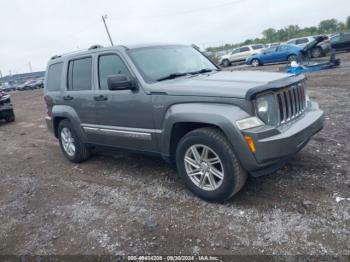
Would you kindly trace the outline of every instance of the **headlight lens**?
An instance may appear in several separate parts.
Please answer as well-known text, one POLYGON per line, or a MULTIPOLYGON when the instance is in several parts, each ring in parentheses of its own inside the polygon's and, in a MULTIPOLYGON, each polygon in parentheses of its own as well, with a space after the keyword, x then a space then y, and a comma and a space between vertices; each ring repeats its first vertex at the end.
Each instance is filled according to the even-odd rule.
POLYGON ((279 121, 279 117, 276 98, 273 94, 266 94, 261 96, 257 97, 256 102, 256 110, 257 114, 259 117, 265 124, 270 125, 277 125, 279 121))
POLYGON ((236 121, 236 123, 239 129, 242 130, 253 128, 261 126, 265 125, 264 124, 259 118, 255 117, 251 117, 247 118, 236 121))

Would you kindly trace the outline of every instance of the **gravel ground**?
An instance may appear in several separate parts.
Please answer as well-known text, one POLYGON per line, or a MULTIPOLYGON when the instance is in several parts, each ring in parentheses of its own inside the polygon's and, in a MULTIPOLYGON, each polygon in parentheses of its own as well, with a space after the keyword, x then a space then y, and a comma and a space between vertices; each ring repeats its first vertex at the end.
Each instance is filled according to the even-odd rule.
MULTIPOLYGON (((350 169, 349 165, 350 147, 348 142, 350 137, 350 62, 350 54, 340 54, 344 62, 340 68, 310 75, 308 83, 311 98, 319 102, 325 113, 325 126, 291 162, 274 174, 256 179, 250 178, 241 192, 226 204, 209 204, 197 198, 188 192, 174 170, 160 159, 133 154, 98 152, 87 162, 80 164, 69 163, 62 155, 57 140, 47 131, 44 121, 46 111, 41 90, 17 92, 12 93, 17 118, 15 123, 0 122, 0 254, 108 254, 117 255, 140 254, 273 254, 350 255, 350 169)), ((277 71, 280 65, 261 67, 253 70, 277 71)))

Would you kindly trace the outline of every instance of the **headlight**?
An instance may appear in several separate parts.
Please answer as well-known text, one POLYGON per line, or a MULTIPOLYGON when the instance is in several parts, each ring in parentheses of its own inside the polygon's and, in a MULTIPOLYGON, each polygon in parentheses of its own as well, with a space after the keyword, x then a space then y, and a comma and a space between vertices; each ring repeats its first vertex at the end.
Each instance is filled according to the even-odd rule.
POLYGON ((266 124, 270 125, 274 125, 278 124, 279 120, 279 117, 277 103, 275 96, 272 94, 264 94, 266 95, 259 96, 257 97, 256 102, 256 111, 259 118, 266 124))
POLYGON ((250 117, 248 118, 247 118, 236 121, 236 123, 239 129, 242 130, 248 129, 261 126, 265 124, 258 118, 256 117, 250 117))

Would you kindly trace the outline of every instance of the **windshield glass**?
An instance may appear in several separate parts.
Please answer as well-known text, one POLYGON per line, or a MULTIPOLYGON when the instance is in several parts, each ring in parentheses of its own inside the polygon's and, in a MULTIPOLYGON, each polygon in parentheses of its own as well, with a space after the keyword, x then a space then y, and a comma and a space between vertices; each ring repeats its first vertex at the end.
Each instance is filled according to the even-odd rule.
POLYGON ((195 49, 189 46, 159 46, 155 47, 148 47, 135 49, 128 51, 131 57, 137 67, 141 72, 146 82, 150 82, 159 81, 173 75, 181 75, 189 73, 198 72, 204 69, 208 71, 217 69, 208 59, 195 49))

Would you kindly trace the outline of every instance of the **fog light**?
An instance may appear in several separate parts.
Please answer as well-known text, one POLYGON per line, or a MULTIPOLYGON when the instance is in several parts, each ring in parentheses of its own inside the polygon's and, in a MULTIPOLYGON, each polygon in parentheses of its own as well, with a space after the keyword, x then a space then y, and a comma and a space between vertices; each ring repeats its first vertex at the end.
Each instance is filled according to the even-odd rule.
POLYGON ((251 151, 251 152, 255 153, 256 152, 256 148, 253 140, 250 136, 246 135, 244 135, 244 138, 248 145, 251 151))

